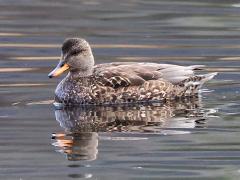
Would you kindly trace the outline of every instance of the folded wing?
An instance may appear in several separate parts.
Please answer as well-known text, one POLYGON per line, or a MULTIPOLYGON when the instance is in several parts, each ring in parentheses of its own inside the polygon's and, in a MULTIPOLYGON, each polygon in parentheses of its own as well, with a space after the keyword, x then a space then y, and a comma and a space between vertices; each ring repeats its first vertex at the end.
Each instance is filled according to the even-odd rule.
POLYGON ((174 84, 178 84, 187 79, 194 76, 194 70, 199 69, 204 66, 199 65, 189 66, 183 66, 167 64, 147 63, 122 62, 118 62, 116 63, 111 63, 96 65, 94 69, 94 73, 95 77, 98 77, 98 82, 105 86, 109 86, 113 88, 117 88, 131 86, 138 86, 150 80, 158 80, 163 79, 170 82, 174 84))

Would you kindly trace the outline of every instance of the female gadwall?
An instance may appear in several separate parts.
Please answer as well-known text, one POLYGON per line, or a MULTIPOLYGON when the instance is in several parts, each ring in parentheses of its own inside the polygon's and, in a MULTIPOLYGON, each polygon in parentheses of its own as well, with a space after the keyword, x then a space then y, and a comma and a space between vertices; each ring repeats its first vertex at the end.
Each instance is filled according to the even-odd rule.
POLYGON ((89 104, 115 104, 139 102, 164 101, 173 100, 186 97, 193 97, 197 95, 200 87, 207 81, 213 78, 217 73, 213 73, 201 75, 195 75, 193 70, 199 70, 203 65, 183 66, 168 64, 146 63, 124 62, 119 62, 94 65, 94 57, 90 45, 86 40, 79 38, 71 38, 65 40, 62 46, 62 56, 60 61, 56 68, 49 74, 49 78, 55 77, 63 73, 64 71, 69 70, 68 74, 58 85, 55 91, 55 101, 64 105, 89 104))

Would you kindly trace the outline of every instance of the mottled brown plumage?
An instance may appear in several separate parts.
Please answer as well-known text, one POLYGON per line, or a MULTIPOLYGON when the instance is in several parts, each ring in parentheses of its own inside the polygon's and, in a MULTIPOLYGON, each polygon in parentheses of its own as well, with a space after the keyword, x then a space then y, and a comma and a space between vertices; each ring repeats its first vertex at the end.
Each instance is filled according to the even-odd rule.
POLYGON ((89 104, 109 104, 132 103, 147 101, 162 101, 173 100, 188 96, 195 96, 204 82, 213 78, 217 74, 215 73, 200 75, 195 75, 194 70, 200 69, 202 65, 187 66, 183 66, 167 64, 147 63, 121 62, 101 64, 94 66, 94 58, 89 44, 83 39, 75 38, 65 40, 62 47, 62 58, 59 64, 55 70, 49 74, 49 77, 57 76, 67 69, 71 70, 70 71, 57 87, 55 92, 56 96, 56 101, 66 105, 89 104))

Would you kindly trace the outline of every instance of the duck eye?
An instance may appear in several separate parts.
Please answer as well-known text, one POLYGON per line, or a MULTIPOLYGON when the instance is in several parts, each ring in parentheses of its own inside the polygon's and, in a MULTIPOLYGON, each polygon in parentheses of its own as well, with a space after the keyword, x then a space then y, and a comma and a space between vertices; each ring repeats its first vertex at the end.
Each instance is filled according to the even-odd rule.
POLYGON ((75 50, 71 52, 71 55, 76 56, 84 51, 85 50, 75 50))
POLYGON ((72 53, 71 51, 71 55, 75 56, 79 54, 81 52, 77 51, 73 51, 72 53))

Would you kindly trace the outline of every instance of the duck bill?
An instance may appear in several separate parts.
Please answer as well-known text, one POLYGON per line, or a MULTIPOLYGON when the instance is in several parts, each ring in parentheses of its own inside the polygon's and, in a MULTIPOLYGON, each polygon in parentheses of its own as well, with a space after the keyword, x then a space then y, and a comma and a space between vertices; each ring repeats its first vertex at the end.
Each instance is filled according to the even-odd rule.
POLYGON ((48 74, 48 77, 51 78, 56 77, 60 75, 64 72, 69 69, 69 65, 65 64, 63 64, 60 62, 54 70, 48 74))

